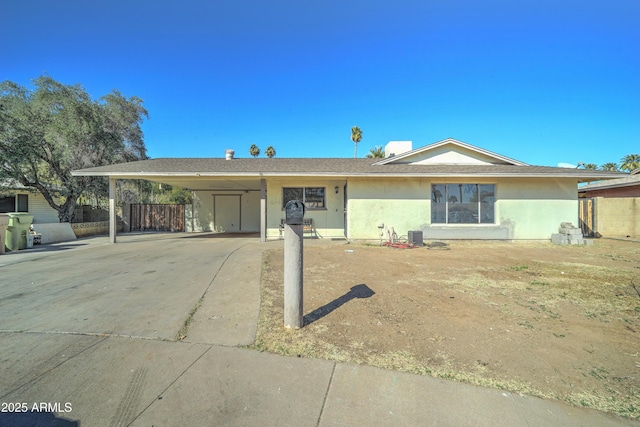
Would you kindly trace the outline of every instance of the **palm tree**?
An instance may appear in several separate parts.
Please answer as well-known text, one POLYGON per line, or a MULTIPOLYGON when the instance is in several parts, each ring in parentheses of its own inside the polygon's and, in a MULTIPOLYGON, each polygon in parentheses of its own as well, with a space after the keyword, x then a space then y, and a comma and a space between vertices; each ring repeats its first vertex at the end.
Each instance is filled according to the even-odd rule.
POLYGON ((598 166, 596 164, 592 163, 587 163, 589 164, 584 164, 584 168, 588 170, 597 170, 598 168, 598 166))
POLYGON ((368 158, 384 158, 385 156, 385 152, 383 147, 381 146, 374 146, 376 147, 370 149, 368 154, 365 156, 368 158))
POLYGON ((362 139, 362 132, 360 128, 356 126, 355 126, 351 128, 351 138, 354 143, 354 158, 356 158, 357 154, 357 145, 362 139))
POLYGON ((600 166, 601 171, 602 170, 609 171, 618 171, 618 166, 617 164, 612 162, 608 162, 600 166))
POLYGON ((249 152, 251 156, 256 157, 260 154, 260 150, 258 146, 256 144, 252 144, 249 149, 249 152))
POLYGON ((270 158, 272 158, 276 155, 276 151, 273 146, 268 146, 265 151, 265 155, 270 158))
POLYGON ((636 169, 640 168, 640 154, 630 154, 623 157, 621 161, 620 169, 626 171, 631 172, 636 169))

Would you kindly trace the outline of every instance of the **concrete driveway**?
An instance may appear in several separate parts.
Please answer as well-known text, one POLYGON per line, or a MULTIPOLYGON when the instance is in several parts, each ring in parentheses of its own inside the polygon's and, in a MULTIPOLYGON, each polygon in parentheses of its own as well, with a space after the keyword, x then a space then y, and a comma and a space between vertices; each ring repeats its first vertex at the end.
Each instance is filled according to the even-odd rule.
MULTIPOLYGON (((216 276, 231 254, 243 248, 249 253, 252 246, 260 246, 258 238, 225 238, 212 235, 167 234, 121 235, 117 244, 109 244, 102 238, 82 240, 50 247, 46 252, 21 251, 0 257, 0 310, 2 314, 1 331, 67 333, 135 337, 174 340, 191 311, 210 288, 216 276)), ((218 308, 226 313, 210 313, 222 322, 237 313, 233 328, 245 328, 247 333, 255 332, 259 303, 259 283, 248 280, 237 280, 232 284, 234 295, 226 295, 227 301, 218 308), (240 305, 229 307, 233 300, 238 300, 240 305)), ((243 262, 229 267, 237 269, 236 278, 246 277, 247 272, 261 268, 259 255, 250 262, 243 262)), ((235 345, 252 342, 253 336, 247 336, 224 343, 235 345)), ((212 337, 199 336, 202 341, 217 343, 212 337)), ((225 297, 222 289, 219 298, 225 297)))

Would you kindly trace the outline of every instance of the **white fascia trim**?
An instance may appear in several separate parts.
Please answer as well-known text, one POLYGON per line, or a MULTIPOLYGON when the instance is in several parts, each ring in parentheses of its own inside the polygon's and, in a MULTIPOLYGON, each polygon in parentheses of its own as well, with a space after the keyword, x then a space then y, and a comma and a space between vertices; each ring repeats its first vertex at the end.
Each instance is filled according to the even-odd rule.
POLYGON ((303 173, 299 172, 295 173, 268 172, 244 173, 208 173, 152 172, 127 173, 117 172, 95 173, 75 173, 74 171, 73 176, 105 176, 120 179, 139 179, 163 177, 198 178, 226 178, 287 177, 331 177, 336 178, 359 177, 396 178, 419 177, 445 177, 443 178, 456 177, 501 178, 560 178, 575 179, 582 182, 600 180, 613 179, 618 177, 594 176, 588 176, 571 174, 527 173, 520 174, 502 173, 428 173, 415 172, 395 173, 359 173, 355 172, 347 173, 321 172, 303 173))

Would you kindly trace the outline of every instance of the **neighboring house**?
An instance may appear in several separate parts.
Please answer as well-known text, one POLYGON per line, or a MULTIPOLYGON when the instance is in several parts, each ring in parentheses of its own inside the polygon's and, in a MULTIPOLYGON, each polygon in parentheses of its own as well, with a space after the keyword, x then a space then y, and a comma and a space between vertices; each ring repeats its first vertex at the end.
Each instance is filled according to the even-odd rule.
POLYGON ((11 181, 5 181, 0 188, 0 213, 15 212, 27 212, 34 216, 33 224, 59 223, 58 212, 50 206, 41 194, 28 189, 19 183, 11 181))
MULTIPOLYGON (((353 240, 378 239, 392 227, 400 237, 411 231, 422 231, 425 239, 550 239, 562 222, 578 223, 577 183, 618 178, 624 174, 615 172, 533 166, 450 138, 413 150, 410 141, 398 141, 387 143, 385 159, 321 158, 245 158, 166 158, 140 161, 74 171, 76 176, 109 176, 112 195, 117 179, 144 179, 192 189, 194 196, 194 213, 191 220, 193 231, 260 232, 263 240, 279 237, 285 204, 292 199, 302 200, 307 207, 305 217, 312 220, 314 234, 322 238, 347 238, 353 240)), ((109 204, 115 208, 116 201, 112 198, 109 204)), ((112 209, 111 220, 116 220, 112 209)))
POLYGON ((44 244, 63 241, 76 240, 76 236, 70 223, 60 223, 58 215, 58 211, 51 207, 41 193, 31 190, 16 182, 11 180, 6 180, 1 183, 0 190, 0 213, 13 212, 25 212, 33 215, 32 226, 33 230, 40 236, 40 242, 44 244))
POLYGON ((597 236, 640 239, 640 168, 623 178, 609 180, 586 185, 578 188, 580 200, 580 218, 584 234, 597 236))
POLYGON ((578 188, 579 196, 581 198, 600 197, 610 198, 625 197, 640 197, 640 169, 636 169, 628 175, 622 178, 608 180, 606 181, 585 185, 578 188))

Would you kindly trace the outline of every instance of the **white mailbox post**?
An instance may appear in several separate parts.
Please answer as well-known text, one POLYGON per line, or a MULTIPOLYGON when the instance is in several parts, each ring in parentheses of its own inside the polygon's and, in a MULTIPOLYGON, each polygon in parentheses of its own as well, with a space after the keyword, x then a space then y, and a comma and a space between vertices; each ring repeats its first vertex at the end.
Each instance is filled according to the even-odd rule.
POLYGON ((304 204, 297 200, 292 200, 285 205, 284 246, 284 326, 287 328, 293 328, 298 329, 303 327, 303 230, 304 204))

